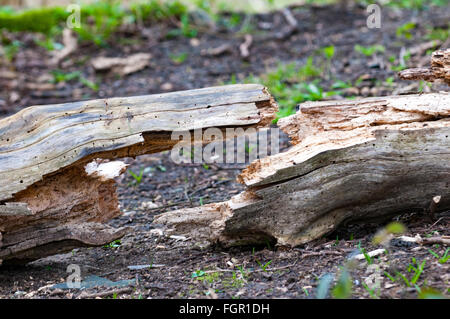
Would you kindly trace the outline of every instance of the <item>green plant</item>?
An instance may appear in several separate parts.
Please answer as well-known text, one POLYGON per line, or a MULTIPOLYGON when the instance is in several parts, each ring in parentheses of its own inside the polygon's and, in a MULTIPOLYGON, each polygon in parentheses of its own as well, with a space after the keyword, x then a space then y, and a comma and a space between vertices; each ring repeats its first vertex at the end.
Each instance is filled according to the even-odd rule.
POLYGON ((80 35, 82 40, 86 40, 94 42, 95 44, 104 46, 111 35, 118 27, 124 23, 126 17, 130 16, 122 5, 120 1, 114 0, 108 1, 98 1, 82 7, 81 20, 82 27, 73 29, 80 35))
POLYGON ((443 42, 447 40, 450 36, 450 23, 448 28, 428 28, 427 33, 425 37, 425 39, 430 40, 439 40, 443 42))
POLYGON ((172 61, 176 64, 180 64, 184 62, 188 56, 188 53, 181 53, 179 54, 170 54, 169 56, 172 61))
POLYGON ((443 6, 448 5, 448 1, 446 0, 389 0, 391 1, 387 1, 386 5, 389 6, 398 8, 403 9, 423 10, 431 6, 443 6))
POLYGON ((402 37, 409 40, 413 38, 412 31, 413 30, 416 28, 416 23, 410 22, 408 23, 406 23, 396 29, 396 33, 397 37, 402 38, 402 37))
POLYGON ((370 288, 367 284, 363 282, 362 285, 369 294, 373 299, 377 299, 379 298, 380 290, 378 287, 378 291, 374 288, 370 288))
POLYGON ((307 297, 309 296, 309 292, 308 292, 307 288, 303 287, 302 288, 302 289, 307 297))
POLYGON ((205 271, 201 270, 198 270, 196 271, 191 274, 191 278, 200 278, 202 277, 206 274, 205 271))
POLYGON ((141 168, 140 171, 139 175, 138 175, 131 170, 127 170, 134 179, 134 185, 137 186, 142 182, 142 181, 144 170, 145 169, 141 168))
POLYGON ((189 38, 193 38, 197 36, 198 31, 190 25, 189 17, 188 13, 184 13, 181 15, 180 24, 180 28, 171 30, 165 35, 170 38, 182 35, 189 38))
POLYGON ((12 61, 18 52, 23 43, 19 42, 21 41, 15 40, 3 46, 3 53, 7 61, 10 62, 12 61))
POLYGON ((256 260, 256 261, 260 267, 264 272, 268 271, 266 270, 268 266, 272 263, 272 260, 268 261, 267 263, 263 264, 257 259, 256 260))
POLYGON ((355 51, 368 57, 372 56, 376 53, 384 53, 385 51, 385 47, 381 45, 363 46, 359 45, 355 45, 354 48, 355 51))
POLYGON ((85 86, 95 91, 99 90, 98 89, 98 84, 94 83, 91 81, 85 78, 80 71, 69 72, 67 73, 59 70, 55 70, 51 72, 53 76, 53 83, 68 82, 73 80, 77 80, 85 86))
POLYGON ((394 77, 388 77, 387 79, 386 77, 384 84, 389 87, 393 87, 395 82, 395 81, 394 77))
POLYGON ((339 277, 337 283, 333 289, 332 292, 333 297, 339 299, 346 299, 350 297, 352 293, 352 279, 348 271, 345 267, 341 267, 341 272, 339 277))
POLYGON ((108 248, 115 248, 120 247, 121 243, 121 241, 120 240, 116 240, 112 242, 103 246, 103 247, 108 248))
POLYGON ((309 57, 308 57, 305 64, 299 68, 297 72, 298 80, 301 81, 305 81, 305 80, 320 76, 322 72, 322 68, 319 67, 314 64, 313 57, 311 56, 309 57))
POLYGON ((361 251, 363 254, 366 260, 369 265, 372 264, 373 264, 373 260, 371 256, 367 253, 365 249, 363 248, 361 251))
POLYGON ((411 273, 412 271, 414 274, 410 281, 406 276, 399 272, 397 272, 397 276, 399 276, 405 283, 408 287, 414 287, 419 279, 424 269, 426 262, 426 260, 422 260, 424 261, 419 265, 415 258, 412 258, 412 263, 410 263, 407 269, 407 271, 411 273))
POLYGON ((450 248, 447 248, 441 258, 437 253, 430 249, 427 250, 432 254, 432 255, 438 259, 439 263, 443 264, 447 262, 449 260, 450 256, 449 252, 450 248))
POLYGON ((20 12, 10 9, 4 9, 0 10, 0 29, 5 29, 13 32, 24 31, 46 33, 44 34, 50 33, 53 29, 66 20, 69 15, 63 8, 57 7, 53 8, 48 8, 30 9, 20 12))
POLYGON ((244 277, 240 276, 237 275, 239 274, 235 271, 233 271, 232 274, 231 278, 228 278, 223 280, 223 284, 225 288, 240 288, 244 286, 246 281, 245 281, 244 277))
POLYGON ((166 172, 167 171, 166 167, 165 167, 162 165, 158 165, 156 166, 158 170, 162 172, 166 172))
MULTIPOLYGON (((91 41, 98 45, 105 46, 112 33, 116 31, 121 25, 133 23, 141 23, 145 20, 150 19, 156 21, 171 18, 178 19, 187 14, 187 6, 176 0, 167 1, 151 0, 131 4, 129 9, 122 5, 121 1, 115 0, 99 0, 86 4, 82 4, 80 13, 81 21, 81 28, 73 28, 79 35, 82 40, 91 41)), ((71 13, 66 11, 64 7, 53 7, 34 9, 30 9, 18 12, 10 8, 4 7, 0 7, 0 27, 10 31, 21 31, 38 32, 50 35, 60 32, 65 25, 67 19, 71 13)), ((186 21, 182 22, 183 28, 183 32, 187 33, 186 25, 186 21)), ((41 43, 46 46, 50 44, 41 43)))
POLYGON ((345 82, 341 80, 338 80, 334 82, 331 87, 333 89, 344 89, 352 87, 353 86, 349 83, 345 82))
POLYGON ((213 272, 211 273, 207 273, 203 276, 198 278, 199 280, 202 279, 204 281, 208 282, 210 284, 215 283, 213 282, 219 281, 221 276, 222 276, 222 273, 218 272, 213 272))
POLYGON ((397 279, 390 275, 388 272, 384 271, 385 276, 389 278, 392 282, 395 282, 397 279))
POLYGON ((238 26, 241 22, 242 20, 241 15, 240 15, 236 13, 232 13, 230 17, 226 20, 226 24, 227 24, 229 28, 233 28, 238 26))
POLYGON ((393 66, 391 67, 392 71, 397 71, 395 72, 401 71, 407 68, 406 62, 410 60, 411 56, 411 54, 409 51, 405 51, 407 52, 403 55, 403 57, 398 64, 399 65, 393 66))
POLYGON ((45 40, 40 40, 36 39, 35 42, 38 45, 44 48, 49 51, 57 50, 61 50, 63 47, 63 45, 61 43, 55 42, 53 38, 49 36, 46 36, 45 40))
POLYGON ((334 57, 335 53, 335 48, 332 44, 331 46, 328 46, 321 49, 322 54, 323 53, 327 60, 331 60, 334 57))

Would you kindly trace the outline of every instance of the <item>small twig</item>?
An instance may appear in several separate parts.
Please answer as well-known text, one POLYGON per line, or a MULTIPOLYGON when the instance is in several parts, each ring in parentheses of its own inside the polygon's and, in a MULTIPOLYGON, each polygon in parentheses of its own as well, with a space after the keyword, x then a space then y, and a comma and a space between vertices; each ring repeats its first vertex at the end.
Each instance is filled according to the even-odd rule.
POLYGON ((442 237, 437 237, 423 238, 420 240, 418 240, 418 243, 423 244, 435 244, 450 245, 450 236, 440 236, 442 237))
POLYGON ((321 256, 329 254, 332 255, 337 255, 341 256, 343 255, 342 252, 336 251, 322 251, 320 252, 315 252, 305 253, 301 255, 301 258, 309 257, 314 256, 321 256))
POLYGON ((232 50, 232 46, 228 43, 224 43, 226 44, 223 44, 218 47, 214 48, 210 48, 202 50, 201 50, 200 54, 203 56, 218 56, 222 55, 226 53, 230 53, 232 50))
POLYGON ((239 46, 241 57, 244 59, 248 59, 250 55, 250 53, 249 49, 252 44, 253 40, 252 36, 249 34, 247 34, 246 33, 244 42, 239 46))
POLYGON ((276 34, 275 33, 275 38, 279 39, 280 40, 288 38, 290 36, 295 33, 298 29, 298 23, 294 16, 293 16, 291 11, 287 8, 284 8, 281 12, 285 18, 288 24, 282 31, 276 34))
POLYGON ((445 216, 438 219, 438 220, 429 227, 426 229, 429 230, 435 226, 437 224, 443 219, 445 219, 445 216))
POLYGON ((281 11, 281 12, 284 16, 286 20, 290 26, 296 28, 298 27, 298 23, 296 19, 293 15, 290 9, 288 8, 283 8, 281 11))
POLYGON ((435 212, 440 201, 441 200, 441 196, 434 196, 431 201, 429 209, 431 221, 434 221, 435 219, 435 212))

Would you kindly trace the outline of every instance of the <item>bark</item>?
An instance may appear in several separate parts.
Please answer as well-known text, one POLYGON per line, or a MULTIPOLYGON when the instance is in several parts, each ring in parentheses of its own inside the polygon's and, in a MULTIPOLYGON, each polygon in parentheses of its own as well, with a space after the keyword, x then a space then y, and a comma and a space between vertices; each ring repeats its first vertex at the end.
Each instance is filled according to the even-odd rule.
POLYGON ((437 80, 440 80, 444 82, 448 85, 450 85, 450 49, 443 50, 439 50, 433 53, 431 59, 431 68, 417 68, 407 69, 399 72, 399 78, 406 80, 424 80, 429 82, 433 82, 437 80))
POLYGON ((114 179, 127 169, 122 162, 109 160, 124 157, 129 157, 171 149, 178 141, 171 138, 171 133, 216 127, 223 129, 230 127, 261 127, 271 123, 278 108, 263 86, 250 84, 246 85, 235 85, 137 97, 104 99, 55 105, 33 106, 0 121, 0 262, 25 262, 56 253, 67 251, 79 246, 106 244, 124 235, 125 229, 114 229, 103 224, 120 214, 114 179))
POLYGON ((226 246, 245 244, 263 243, 268 240, 275 241, 280 245, 295 246, 311 241, 335 230, 339 225, 350 222, 382 221, 396 214, 419 209, 428 210, 432 199, 441 196, 435 211, 450 209, 450 95, 446 93, 370 98, 351 101, 308 102, 300 105, 300 109, 295 115, 279 120, 279 125, 291 138, 294 146, 287 151, 255 161, 240 174, 238 180, 248 186, 245 191, 225 202, 174 211, 156 216, 154 223, 166 225, 177 233, 226 246))

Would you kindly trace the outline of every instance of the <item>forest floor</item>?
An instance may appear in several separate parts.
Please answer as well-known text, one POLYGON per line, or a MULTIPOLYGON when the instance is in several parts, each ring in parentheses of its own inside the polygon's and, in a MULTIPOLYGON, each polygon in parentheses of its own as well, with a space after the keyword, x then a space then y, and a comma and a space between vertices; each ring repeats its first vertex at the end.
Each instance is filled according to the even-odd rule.
MULTIPOLYGON (((384 9, 381 29, 367 29, 365 8, 356 6, 349 9, 331 5, 323 7, 294 7, 290 9, 298 22, 298 31, 286 33, 286 18, 280 11, 249 16, 234 26, 211 28, 204 24, 195 37, 166 36, 175 25, 169 21, 131 30, 121 30, 114 35, 115 41, 102 49, 90 43, 82 45, 57 69, 48 62, 51 53, 35 43, 36 34, 18 33, 7 35, 23 44, 11 62, 2 64, 0 71, 0 117, 10 115, 25 106, 66 102, 74 100, 148 94, 213 86, 227 83, 259 81, 267 85, 287 115, 295 109, 295 105, 314 93, 320 95, 316 99, 391 95, 444 90, 443 86, 401 81, 396 76, 397 71, 408 66, 425 66, 429 61, 429 52, 443 44, 448 36, 449 7, 432 8, 422 11, 384 9), (150 66, 126 76, 95 72, 89 61, 94 57, 103 56, 126 57, 137 52, 151 53, 150 66), (248 58, 241 56, 239 45, 244 42, 244 34, 252 34, 253 40, 248 58), (313 64, 308 72, 303 68, 309 57, 313 57, 313 64), (301 87, 302 81, 312 83, 318 90, 301 87), (289 94, 295 90, 302 91, 304 95, 294 97, 289 94), (54 79, 63 73, 63 80, 54 79)), ((299 247, 289 249, 268 243, 261 247, 240 247, 236 248, 206 247, 190 238, 172 237, 152 223, 154 216, 170 210, 226 200, 244 189, 235 179, 245 164, 225 165, 175 164, 167 152, 126 159, 132 172, 144 174, 139 184, 128 172, 118 179, 118 190, 123 216, 110 221, 112 226, 132 226, 132 231, 119 241, 103 247, 76 249, 69 253, 49 257, 18 267, 1 267, 0 272, 0 298, 309 298, 338 296, 332 289, 343 273, 342 266, 347 265, 350 277, 352 298, 416 298, 428 294, 450 297, 450 274, 447 248, 441 245, 425 246, 393 240, 380 256, 360 260, 350 267, 348 258, 364 250, 368 252, 380 248, 372 243, 373 236, 383 224, 347 225, 321 239, 299 247), (52 286, 66 282, 69 264, 80 265, 83 279, 97 276, 113 281, 127 280, 109 288, 99 286, 82 289, 65 289, 52 286)), ((440 212, 432 221, 422 208, 415 211, 402 212, 392 219, 403 223, 407 228, 405 235, 425 237, 450 234, 450 212, 440 212)), ((281 141, 282 152, 290 146, 284 136, 281 141)))

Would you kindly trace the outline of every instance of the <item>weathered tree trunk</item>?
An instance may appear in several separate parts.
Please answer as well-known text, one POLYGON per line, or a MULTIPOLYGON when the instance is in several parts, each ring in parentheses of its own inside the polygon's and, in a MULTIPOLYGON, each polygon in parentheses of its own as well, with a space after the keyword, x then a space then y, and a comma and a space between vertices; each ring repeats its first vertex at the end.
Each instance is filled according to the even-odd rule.
POLYGON ((216 127, 224 129, 228 127, 264 127, 274 119, 277 108, 271 97, 262 86, 249 84, 227 86, 137 97, 105 99, 56 105, 37 106, 29 107, 10 117, 0 120, 0 262, 25 262, 49 255, 70 250, 79 246, 103 245, 123 236, 127 229, 115 229, 103 223, 121 214, 119 209, 114 178, 124 172, 126 165, 121 162, 110 162, 106 160, 124 157, 129 157, 171 149, 179 141, 171 139, 171 133, 216 127))
POLYGON ((351 101, 308 102, 300 105, 300 109, 295 115, 279 120, 279 125, 292 139, 294 146, 287 151, 254 162, 242 172, 238 179, 247 186, 247 190, 225 202, 178 210, 159 215, 153 223, 166 225, 187 236, 228 245, 263 243, 267 240, 276 240, 279 245, 295 246, 321 237, 345 222, 382 220, 394 214, 420 209, 427 209, 435 196, 442 196, 436 210, 450 209, 450 95, 446 93, 390 97, 369 98, 351 101))
POLYGON ((423 80, 433 82, 437 80, 441 80, 450 85, 450 49, 434 51, 431 58, 431 68, 417 68, 407 69, 400 72, 399 73, 400 78, 407 80, 423 80))

